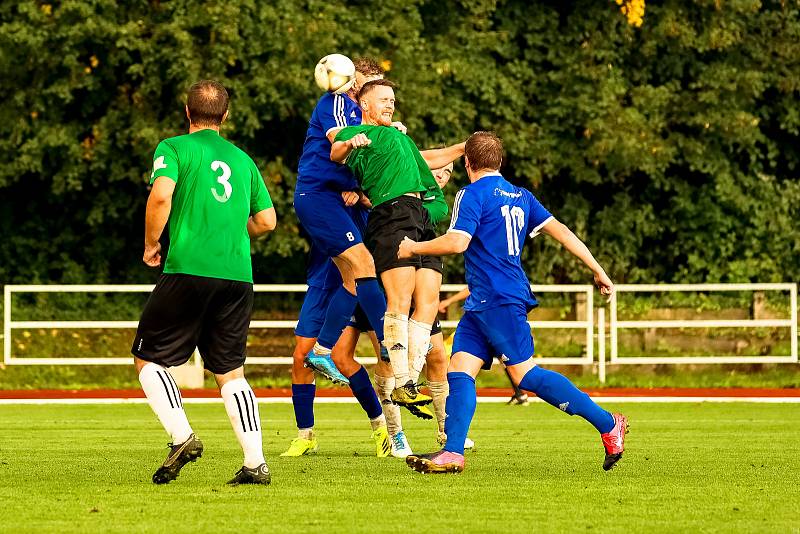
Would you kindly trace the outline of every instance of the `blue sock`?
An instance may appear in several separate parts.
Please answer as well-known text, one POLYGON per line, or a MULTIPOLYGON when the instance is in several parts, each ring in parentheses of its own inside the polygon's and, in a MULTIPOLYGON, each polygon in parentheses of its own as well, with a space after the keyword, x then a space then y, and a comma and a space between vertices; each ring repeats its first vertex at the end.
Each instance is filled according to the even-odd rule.
POLYGON ((447 440, 443 450, 463 455, 465 441, 476 407, 476 387, 474 378, 465 373, 459 372, 452 372, 447 375, 450 390, 446 402, 445 432, 447 436, 447 440))
POLYGON ((598 430, 601 434, 609 432, 615 424, 612 414, 600 407, 585 393, 581 391, 566 377, 554 371, 546 370, 536 366, 525 374, 519 385, 522 389, 530 391, 548 403, 571 415, 578 415, 584 418, 598 430))
POLYGON ((313 406, 316 388, 315 384, 292 384, 292 400, 298 429, 305 428, 313 428, 314 424, 314 419, 313 406))
POLYGON ((379 342, 383 341, 384 337, 383 330, 383 316, 385 315, 387 306, 385 296, 378 283, 377 278, 374 277, 356 278, 356 288, 358 302, 368 319, 374 331, 379 342))
POLYGON ((356 297, 350 293, 342 285, 332 296, 325 315, 325 320, 317 338, 317 342, 323 347, 330 349, 334 347, 343 331, 347 326, 353 314, 358 301, 356 297))
POLYGON ((370 419, 374 419, 382 414, 382 406, 376 394, 370 379, 369 374, 362 365, 358 371, 348 378, 350 383, 350 387, 354 395, 370 419))

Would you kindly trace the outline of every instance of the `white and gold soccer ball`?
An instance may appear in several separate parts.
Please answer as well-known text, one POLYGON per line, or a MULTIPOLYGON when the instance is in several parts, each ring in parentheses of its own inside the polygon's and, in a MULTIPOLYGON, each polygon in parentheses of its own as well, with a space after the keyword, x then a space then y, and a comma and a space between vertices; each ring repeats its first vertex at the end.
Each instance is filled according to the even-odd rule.
POLYGON ((317 84, 321 89, 338 94, 344 93, 350 89, 355 81, 355 67, 352 61, 348 57, 341 54, 331 54, 320 59, 315 68, 315 80, 317 84))

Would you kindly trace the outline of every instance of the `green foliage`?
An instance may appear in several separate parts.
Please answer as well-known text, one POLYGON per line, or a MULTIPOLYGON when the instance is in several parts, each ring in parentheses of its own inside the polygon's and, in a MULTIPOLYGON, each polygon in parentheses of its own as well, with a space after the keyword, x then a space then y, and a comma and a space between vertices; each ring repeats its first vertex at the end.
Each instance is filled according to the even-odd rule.
MULTIPOLYGON (((438 0, 351 2, 231 0, 227 2, 75 0, 57 3, 7 2, 0 5, 0 108, 4 120, 0 126, 0 220, 6 233, 0 245, 0 280, 7 282, 68 282, 143 281, 152 278, 141 264, 142 223, 151 155, 159 139, 184 132, 183 94, 200 77, 219 78, 231 92, 231 119, 222 133, 247 150, 260 166, 279 213, 279 230, 253 247, 257 282, 302 282, 305 243, 299 236, 291 204, 296 168, 308 118, 319 95, 310 75, 317 58, 334 51, 392 61, 389 76, 399 83, 399 117, 422 148, 460 141, 476 129, 494 129, 505 139, 508 157, 506 176, 531 188, 557 216, 584 238, 617 282, 783 281, 800 279, 800 183, 798 179, 800 12, 796 3, 726 2, 675 0, 648 4, 642 28, 629 26, 613 1, 438 0)), ((587 270, 550 240, 539 238, 526 262, 536 282, 587 282, 587 270)), ((449 281, 457 282, 462 260, 453 257, 449 281)))

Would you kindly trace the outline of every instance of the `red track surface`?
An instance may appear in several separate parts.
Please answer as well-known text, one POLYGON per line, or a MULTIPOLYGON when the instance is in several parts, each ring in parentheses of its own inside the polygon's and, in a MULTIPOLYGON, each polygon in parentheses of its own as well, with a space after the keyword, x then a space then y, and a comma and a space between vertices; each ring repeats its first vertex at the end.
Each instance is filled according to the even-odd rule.
MULTIPOLYGON (((800 397, 800 389, 721 388, 605 388, 584 390, 593 397, 739 397, 743 398, 784 397, 800 397)), ((144 398, 143 391, 137 390, 94 389, 93 390, 0 390, 0 399, 95 399, 118 398, 144 398)), ((181 392, 184 398, 212 398, 219 397, 218 389, 183 389, 181 392)), ((273 389, 255 389, 257 397, 291 397, 290 388, 275 388, 273 389)), ((478 395, 484 397, 510 397, 512 393, 511 389, 499 388, 479 388, 478 395)), ((317 389, 317 397, 348 397, 352 395, 348 388, 338 388, 334 389, 317 389)))

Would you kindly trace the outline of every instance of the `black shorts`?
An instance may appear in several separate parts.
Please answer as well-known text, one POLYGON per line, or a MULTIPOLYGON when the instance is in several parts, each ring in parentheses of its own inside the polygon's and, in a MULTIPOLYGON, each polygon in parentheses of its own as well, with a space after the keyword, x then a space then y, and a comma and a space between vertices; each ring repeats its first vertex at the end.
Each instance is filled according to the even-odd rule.
MULTIPOLYGON (((348 326, 353 327, 362 332, 369 332, 374 330, 371 325, 366 315, 363 311, 360 306, 357 306, 348 326)), ((431 337, 442 332, 441 324, 438 318, 432 324, 431 337)))
POLYGON ((205 368, 216 374, 223 374, 240 367, 245 363, 246 344, 253 303, 253 287, 251 283, 182 274, 162 274, 144 307, 131 351, 138 358, 168 367, 177 366, 187 362, 197 347, 203 359, 205 368))
POLYGON ((374 259, 377 274, 394 268, 410 266, 418 268, 430 268, 442 274, 443 264, 439 256, 419 256, 401 260, 397 258, 399 244, 406 236, 415 241, 428 241, 437 237, 429 216, 420 198, 409 196, 401 196, 377 206, 371 210, 367 225, 366 244, 374 259))

